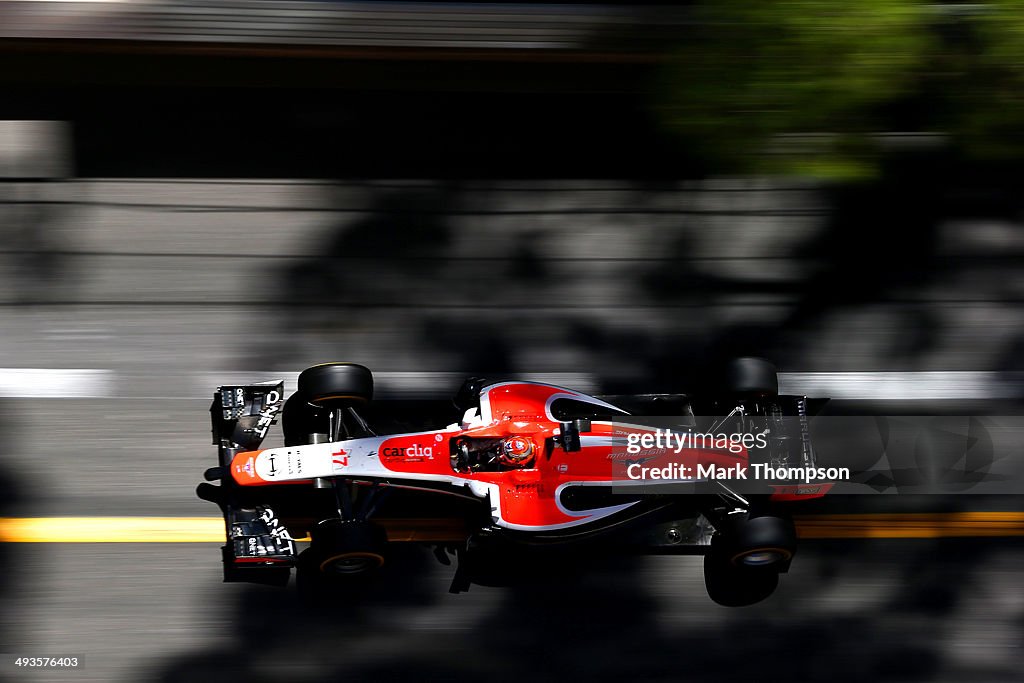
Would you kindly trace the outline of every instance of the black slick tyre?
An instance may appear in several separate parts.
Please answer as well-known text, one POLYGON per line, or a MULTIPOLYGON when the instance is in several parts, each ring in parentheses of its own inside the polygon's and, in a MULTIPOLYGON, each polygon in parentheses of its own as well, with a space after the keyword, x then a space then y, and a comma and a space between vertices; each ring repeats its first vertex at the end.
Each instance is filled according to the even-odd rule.
POLYGON ((369 402, 373 395, 373 379, 371 371, 364 366, 353 363, 327 363, 308 368, 301 373, 298 378, 297 390, 304 400, 314 404, 341 401, 357 404, 369 402))

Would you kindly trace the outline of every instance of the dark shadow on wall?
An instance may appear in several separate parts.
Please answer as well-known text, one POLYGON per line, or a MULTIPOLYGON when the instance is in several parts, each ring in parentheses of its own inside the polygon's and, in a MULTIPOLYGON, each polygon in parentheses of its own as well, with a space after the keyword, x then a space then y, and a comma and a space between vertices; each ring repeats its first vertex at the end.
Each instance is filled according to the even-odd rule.
POLYGON ((469 372, 510 373, 523 370, 516 365, 514 344, 508 325, 525 317, 513 308, 507 316, 495 315, 511 299, 524 300, 526 289, 540 297, 547 283, 546 262, 526 241, 497 257, 466 251, 452 222, 462 211, 464 194, 456 181, 366 188, 366 211, 354 219, 348 218, 330 227, 323 246, 314 257, 300 261, 281 273, 280 303, 282 331, 293 342, 287 349, 273 349, 273 355, 256 361, 265 365, 288 365, 288 355, 302 357, 304 339, 334 339, 339 354, 351 353, 345 339, 371 329, 404 344, 403 355, 414 358, 437 357, 446 365, 435 367, 416 366, 425 370, 460 368, 469 372))
POLYGON ((362 311, 377 307, 393 310, 409 303, 402 294, 414 294, 428 282, 444 275, 446 250, 452 240, 445 214, 454 196, 453 190, 426 186, 419 188, 384 190, 371 194, 364 214, 352 221, 346 220, 331 228, 323 245, 312 258, 290 267, 283 273, 282 301, 295 317, 288 324, 300 330, 311 327, 333 329, 359 325, 362 311), (343 318, 336 314, 343 310, 343 318))
MULTIPOLYGON (((359 338, 369 330, 396 347, 401 370, 442 370, 494 376, 551 371, 594 375, 606 390, 677 390, 697 379, 694 370, 722 353, 721 324, 716 308, 722 297, 758 291, 758 283, 709 274, 688 259, 694 234, 705 227, 699 218, 683 217, 670 243, 658 239, 639 244, 638 261, 611 281, 605 267, 615 252, 588 261, 591 249, 608 252, 600 237, 587 238, 588 207, 545 209, 543 203, 523 209, 514 190, 491 190, 452 181, 389 185, 383 182, 362 187, 364 210, 353 218, 351 193, 343 202, 343 219, 328 227, 320 250, 280 272, 279 303, 280 335, 289 342, 261 352, 247 367, 286 367, 323 360, 308 351, 318 343, 345 358, 366 343, 359 338), (637 323, 629 313, 635 307, 654 321, 637 323)), ((638 214, 673 191, 654 181, 626 184, 626 215, 638 214)), ((551 201, 564 204, 557 189, 546 189, 551 201)))
MULTIPOLYGON (((521 209, 509 190, 484 191, 469 182, 372 183, 361 186, 363 213, 353 215, 351 185, 342 220, 328 227, 320 251, 280 273, 281 336, 289 341, 247 365, 290 367, 301 361, 323 362, 303 344, 311 340, 345 358, 367 346, 367 331, 394 347, 395 369, 419 371, 441 370, 494 375, 556 370, 596 376, 604 389, 618 391, 686 390, 714 381, 714 369, 729 358, 744 355, 770 357, 784 370, 929 369, 934 354, 949 345, 948 315, 958 296, 982 296, 1016 305, 1003 284, 1005 269, 990 268, 986 259, 942 252, 943 223, 952 217, 986 218, 1006 209, 989 201, 950 198, 969 181, 953 174, 954 162, 927 154, 892 158, 876 181, 822 190, 815 201, 825 206, 821 224, 808 235, 768 246, 769 256, 761 256, 764 235, 726 233, 720 240, 752 240, 743 257, 718 261, 705 257, 718 227, 739 216, 757 233, 757 214, 744 215, 728 204, 716 212, 680 210, 666 219, 662 207, 677 200, 679 185, 652 180, 626 183, 628 197, 600 219, 608 222, 621 212, 624 236, 639 222, 658 220, 659 231, 638 231, 628 250, 630 265, 609 271, 616 254, 588 240, 589 209, 521 209), (974 291, 959 293, 947 286, 965 277, 974 291), (836 334, 846 335, 839 347, 857 348, 858 357, 835 348, 836 334), (481 196, 505 206, 482 206, 481 196), (595 246, 601 258, 586 256, 595 246)), ((730 203, 744 205, 742 189, 730 203)), ((797 217, 808 207, 789 206, 797 217)), ((713 244, 710 253, 729 253, 713 244)), ((549 190, 559 207, 558 189, 549 190)))
POLYGON ((703 360, 711 367, 728 358, 745 354, 771 358, 783 369, 805 369, 826 342, 829 323, 847 320, 848 333, 874 339, 870 357, 844 358, 833 367, 813 367, 818 370, 888 369, 929 369, 930 355, 944 342, 945 320, 956 297, 982 297, 1017 305, 999 284, 1005 272, 982 257, 961 256, 941 251, 943 222, 953 219, 982 220, 1006 216, 1004 195, 974 192, 977 181, 945 154, 898 154, 888 159, 875 180, 823 189, 821 196, 826 212, 821 227, 780 255, 787 277, 770 277, 762 270, 765 262, 752 257, 745 265, 742 277, 717 275, 687 259, 695 236, 704 228, 698 218, 663 250, 666 258, 638 277, 651 301, 688 310, 698 299, 706 303, 695 318, 705 327, 699 334, 683 333, 674 342, 658 345, 667 352, 651 356, 649 375, 677 376, 691 357, 703 360), (757 301, 759 297, 782 310, 767 323, 752 317, 718 316, 734 300, 757 301), (860 315, 873 312, 883 317, 874 326, 858 330, 848 325, 860 315), (941 286, 964 277, 976 291, 955 292, 941 286))
POLYGON ((0 255, 10 275, 7 279, 12 291, 4 298, 8 304, 31 304, 73 300, 75 261, 65 240, 57 231, 69 214, 65 188, 59 179, 0 179, 0 255))
POLYGON ((967 369, 1012 370, 1021 364, 1011 342, 1003 355, 997 351, 987 358, 949 359, 949 351, 977 356, 974 341, 989 347, 1001 325, 998 316, 989 321, 978 313, 992 310, 995 316, 1020 307, 1020 298, 1013 283, 1023 261, 1016 247, 1024 206, 1019 199, 1020 169, 1004 164, 983 164, 958 158, 953 150, 890 155, 873 183, 835 187, 827 193, 828 221, 818 235, 792 254, 795 260, 817 265, 816 272, 798 287, 796 303, 769 341, 778 359, 795 365, 811 351, 824 322, 882 303, 893 313, 885 318, 885 330, 867 328, 859 333, 885 336, 876 349, 877 358, 861 359, 877 366, 908 370, 934 369, 934 356, 945 351, 946 361, 967 369), (993 222, 1004 227, 1003 236, 973 238, 970 234, 993 222), (958 346, 950 348, 949 335, 958 335, 958 346))
POLYGON ((327 237, 327 241, 312 263, 293 268, 286 273, 286 297, 292 300, 306 299, 318 305, 336 305, 339 296, 344 301, 398 304, 401 300, 375 301, 374 297, 386 280, 398 276, 401 269, 409 272, 388 291, 400 291, 408 286, 416 287, 418 280, 436 277, 444 268, 444 259, 452 239, 446 216, 457 198, 457 191, 452 185, 428 185, 403 188, 383 188, 371 195, 369 204, 359 219, 336 226, 327 237), (398 267, 387 269, 389 261, 400 262, 398 267), (362 265, 362 260, 371 260, 369 265, 362 265))
POLYGON ((930 155, 890 159, 874 183, 835 188, 829 193, 830 219, 818 237, 806 245, 794 256, 822 264, 802 289, 798 302, 782 326, 795 334, 809 334, 825 316, 871 303, 907 299, 900 327, 891 331, 892 342, 883 361, 910 367, 931 348, 931 340, 938 338, 940 320, 929 301, 914 302, 922 288, 944 276, 938 255, 941 222, 948 213, 946 198, 949 194, 952 169, 946 160, 930 155))

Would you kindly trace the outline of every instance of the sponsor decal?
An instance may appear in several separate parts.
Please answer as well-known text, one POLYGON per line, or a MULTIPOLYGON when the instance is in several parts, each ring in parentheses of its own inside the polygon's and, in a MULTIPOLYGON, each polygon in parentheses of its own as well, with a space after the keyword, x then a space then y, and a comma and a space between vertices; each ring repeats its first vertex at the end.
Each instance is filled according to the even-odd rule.
POLYGON ((277 414, 280 410, 281 406, 280 400, 281 396, 275 389, 266 394, 264 401, 264 407, 254 428, 255 432, 262 438, 265 437, 277 414))
POLYGON ((385 458, 394 459, 403 459, 407 461, 414 461, 433 460, 434 456, 433 451, 433 446, 424 446, 420 444, 413 444, 407 447, 389 447, 382 449, 381 453, 385 458))
POLYGON ((606 456, 608 460, 624 460, 625 464, 640 463, 668 454, 668 450, 664 448, 659 449, 650 449, 641 451, 640 454, 649 457, 642 457, 638 458, 631 454, 620 452, 611 452, 606 456))
POLYGON ((271 536, 280 541, 289 541, 293 540, 287 528, 282 525, 271 508, 267 507, 263 509, 259 519, 264 523, 269 531, 271 536))
POLYGON ((286 455, 288 474, 291 475, 302 475, 303 465, 300 452, 287 451, 286 455))
POLYGON ((824 484, 822 485, 811 485, 807 486, 795 485, 777 485, 772 487, 775 493, 781 495, 813 495, 822 494, 826 492, 831 488, 831 484, 824 484))
POLYGON ((250 477, 254 476, 254 459, 251 457, 249 457, 244 465, 236 465, 236 471, 240 473, 244 472, 250 477))
POLYGON ((505 420, 516 422, 529 422, 544 419, 545 416, 531 413, 525 414, 510 414, 505 416, 505 420))

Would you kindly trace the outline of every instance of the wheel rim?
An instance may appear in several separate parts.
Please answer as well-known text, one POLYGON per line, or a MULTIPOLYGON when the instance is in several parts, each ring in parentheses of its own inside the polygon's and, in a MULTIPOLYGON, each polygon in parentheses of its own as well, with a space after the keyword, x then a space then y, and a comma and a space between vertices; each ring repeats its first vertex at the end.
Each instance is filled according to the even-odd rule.
POLYGON ((758 548, 738 555, 733 558, 734 563, 755 567, 758 566, 765 566, 779 563, 789 559, 793 555, 790 551, 780 548, 758 548))

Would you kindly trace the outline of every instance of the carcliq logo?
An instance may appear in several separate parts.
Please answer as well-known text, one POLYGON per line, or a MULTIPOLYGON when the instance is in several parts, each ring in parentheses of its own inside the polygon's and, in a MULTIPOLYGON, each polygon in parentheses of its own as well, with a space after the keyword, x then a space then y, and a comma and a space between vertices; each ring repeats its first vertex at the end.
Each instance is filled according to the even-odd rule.
POLYGON ((428 459, 433 460, 433 446, 425 446, 418 444, 413 444, 407 447, 388 447, 381 450, 382 455, 387 458, 399 458, 424 460, 428 459))

